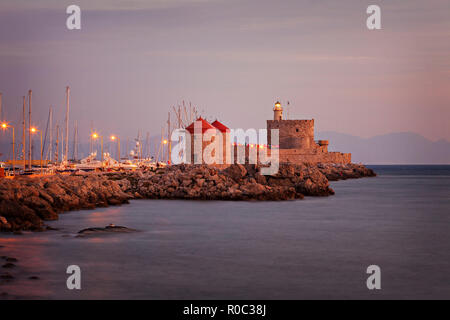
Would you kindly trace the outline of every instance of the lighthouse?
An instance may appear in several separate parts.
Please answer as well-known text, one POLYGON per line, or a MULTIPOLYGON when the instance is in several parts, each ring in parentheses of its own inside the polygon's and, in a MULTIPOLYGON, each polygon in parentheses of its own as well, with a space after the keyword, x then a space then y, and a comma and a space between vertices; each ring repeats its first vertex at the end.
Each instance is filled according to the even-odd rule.
POLYGON ((274 120, 282 120, 282 114, 283 108, 282 110, 281 103, 278 101, 277 101, 273 110, 274 112, 274 120))

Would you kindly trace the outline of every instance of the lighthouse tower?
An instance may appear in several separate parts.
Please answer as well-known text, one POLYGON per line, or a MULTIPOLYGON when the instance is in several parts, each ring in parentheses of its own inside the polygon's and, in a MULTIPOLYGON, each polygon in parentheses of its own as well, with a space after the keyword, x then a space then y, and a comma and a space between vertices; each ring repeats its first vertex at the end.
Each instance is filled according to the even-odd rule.
POLYGON ((278 101, 277 101, 273 110, 274 112, 274 120, 282 120, 282 114, 283 108, 282 110, 281 103, 278 101))

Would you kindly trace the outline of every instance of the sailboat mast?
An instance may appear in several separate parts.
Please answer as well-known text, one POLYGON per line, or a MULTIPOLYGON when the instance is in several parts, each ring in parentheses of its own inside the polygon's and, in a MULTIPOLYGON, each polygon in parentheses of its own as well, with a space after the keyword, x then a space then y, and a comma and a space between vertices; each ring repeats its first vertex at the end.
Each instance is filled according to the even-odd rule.
POLYGON ((23 166, 24 172, 26 169, 26 96, 23 96, 23 110, 22 129, 23 129, 22 136, 22 146, 23 161, 23 166))
POLYGON ((163 163, 164 159, 164 143, 163 145, 164 137, 164 130, 162 126, 161 129, 161 160, 163 163))
POLYGON ((73 154, 73 160, 76 161, 78 157, 78 132, 77 121, 75 121, 74 124, 74 137, 73 154))
POLYGON ((61 162, 65 161, 64 160, 64 139, 65 141, 64 136, 64 129, 62 128, 60 129, 61 133, 61 151, 60 149, 61 157, 61 162))
POLYGON ((138 129, 137 137, 136 142, 137 140, 136 149, 137 155, 136 155, 139 161, 140 159, 140 129, 138 129))
POLYGON ((93 122, 91 119, 91 124, 90 139, 90 154, 89 152, 90 156, 93 152, 93 142, 92 138, 93 130, 93 122))
POLYGON ((69 128, 69 105, 70 93, 70 89, 68 85, 66 88, 66 112, 65 123, 66 127, 65 138, 65 145, 64 160, 67 161, 68 159, 68 146, 69 128))
POLYGON ((171 128, 170 115, 170 111, 168 114, 168 137, 167 135, 168 143, 167 161, 168 164, 171 159, 171 128))
POLYGON ((59 159, 59 142, 60 132, 60 128, 58 124, 56 127, 56 135, 55 152, 55 163, 58 163, 59 159))
POLYGON ((146 135, 146 141, 145 148, 146 152, 145 154, 145 158, 149 158, 150 152, 149 136, 149 132, 147 132, 146 135))
POLYGON ((53 157, 52 153, 53 151, 53 127, 52 123, 53 115, 53 110, 51 106, 50 105, 49 112, 49 149, 48 153, 49 157, 49 160, 52 161, 53 157))
POLYGON ((29 120, 28 127, 29 133, 28 131, 29 137, 29 148, 28 152, 29 164, 29 168, 31 171, 32 163, 32 145, 31 132, 31 128, 32 116, 31 118, 32 110, 32 90, 30 90, 28 91, 29 107, 29 120))

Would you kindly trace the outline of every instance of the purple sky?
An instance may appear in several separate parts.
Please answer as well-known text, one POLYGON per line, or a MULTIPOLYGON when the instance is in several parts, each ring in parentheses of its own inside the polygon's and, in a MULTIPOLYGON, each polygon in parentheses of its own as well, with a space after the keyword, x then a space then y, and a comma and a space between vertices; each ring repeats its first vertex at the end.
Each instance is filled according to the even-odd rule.
POLYGON ((191 101, 205 111, 206 116, 218 119, 233 128, 244 127, 265 128, 265 120, 272 118, 273 103, 278 99, 291 101, 290 118, 316 118, 316 131, 336 131, 364 137, 400 131, 413 131, 433 140, 450 138, 450 1, 383 0, 325 1, 307 0, 160 0, 156 1, 122 0, 70 1, 52 0, 1 0, 0 5, 0 90, 4 97, 5 116, 14 122, 19 120, 23 94, 33 88, 36 125, 44 127, 50 104, 58 108, 56 119, 62 125, 65 85, 71 85, 71 120, 78 120, 81 138, 87 140, 91 121, 102 134, 114 133, 124 137, 135 137, 138 129, 158 134, 167 118, 168 108, 184 100, 191 101), (369 4, 379 4, 382 10, 382 31, 369 31, 366 27, 366 9, 369 4), (82 31, 66 30, 66 6, 76 4, 82 8, 82 31))

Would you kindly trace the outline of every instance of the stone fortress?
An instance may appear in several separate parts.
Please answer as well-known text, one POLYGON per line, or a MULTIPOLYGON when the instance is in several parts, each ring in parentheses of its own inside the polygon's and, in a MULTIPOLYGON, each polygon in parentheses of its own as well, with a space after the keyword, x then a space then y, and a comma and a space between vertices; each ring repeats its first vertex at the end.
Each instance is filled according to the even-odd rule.
POLYGON ((275 106, 273 110, 274 116, 274 120, 267 120, 267 127, 268 135, 267 139, 270 149, 271 143, 271 129, 279 129, 279 156, 280 162, 297 163, 309 162, 310 163, 336 163, 345 164, 351 162, 351 153, 328 152, 328 140, 319 140, 316 142, 314 138, 314 119, 310 120, 283 120, 283 109, 280 102, 276 102, 275 106))
MULTIPOLYGON (((279 129, 279 162, 297 164, 306 163, 329 163, 346 164, 351 162, 351 153, 328 152, 328 140, 322 140, 314 141, 314 119, 310 120, 283 120, 283 110, 280 102, 276 102, 274 109, 274 120, 267 120, 267 152, 270 156, 272 147, 271 138, 271 129, 279 129)), ((223 138, 223 142, 221 155, 217 158, 215 164, 237 163, 237 158, 238 148, 243 148, 245 155, 245 162, 249 163, 249 158, 250 149, 256 153, 256 149, 262 147, 251 143, 247 141, 245 145, 237 144, 230 135, 230 129, 226 126, 217 120, 211 123, 200 117, 185 129, 190 135, 190 142, 186 151, 187 157, 191 163, 204 163, 202 156, 206 148, 216 139, 216 136, 219 132, 223 138), (207 131, 211 136, 205 140, 203 137, 207 131), (194 134, 194 127, 198 128, 198 134, 194 134), (196 151, 194 145, 202 146, 196 151)), ((257 160, 259 163, 259 155, 257 160)))

